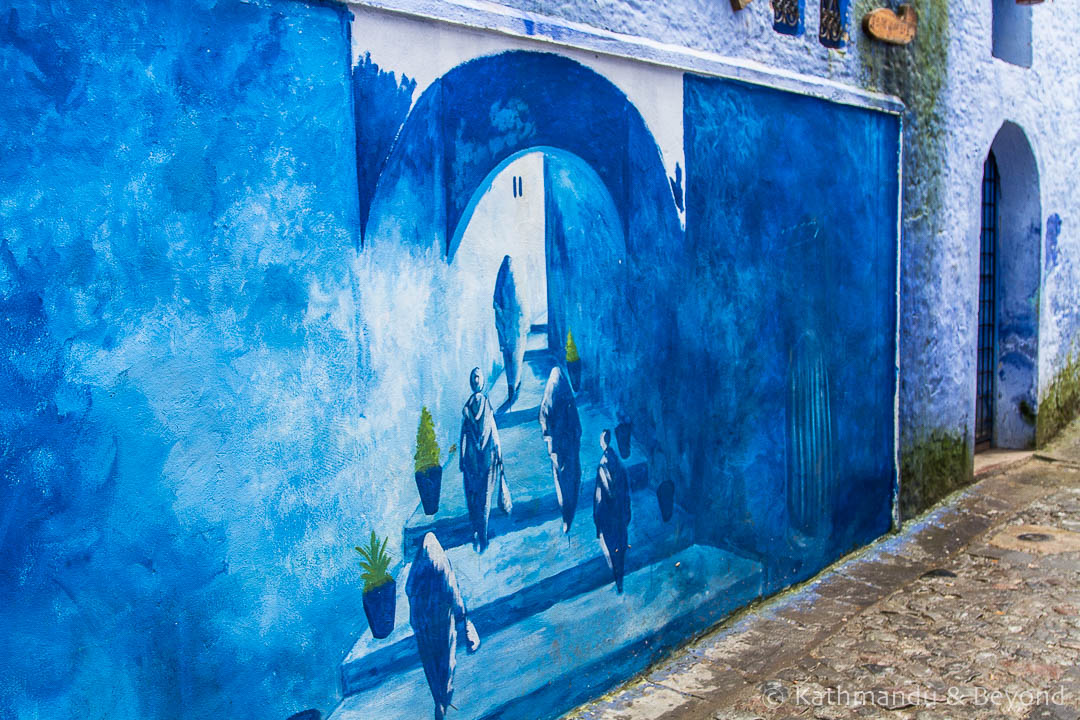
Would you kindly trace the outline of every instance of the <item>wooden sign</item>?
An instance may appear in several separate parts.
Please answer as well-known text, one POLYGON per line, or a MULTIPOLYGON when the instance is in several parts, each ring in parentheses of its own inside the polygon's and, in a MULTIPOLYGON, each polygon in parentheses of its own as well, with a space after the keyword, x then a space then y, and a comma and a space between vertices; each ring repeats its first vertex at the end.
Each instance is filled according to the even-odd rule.
POLYGON ((864 16, 863 23, 865 32, 873 38, 882 42, 895 45, 908 45, 916 36, 917 22, 916 10, 909 4, 903 4, 896 13, 888 8, 878 8, 864 16))
POLYGON ((741 10, 748 6, 752 0, 731 0, 731 3, 733 10, 741 10))

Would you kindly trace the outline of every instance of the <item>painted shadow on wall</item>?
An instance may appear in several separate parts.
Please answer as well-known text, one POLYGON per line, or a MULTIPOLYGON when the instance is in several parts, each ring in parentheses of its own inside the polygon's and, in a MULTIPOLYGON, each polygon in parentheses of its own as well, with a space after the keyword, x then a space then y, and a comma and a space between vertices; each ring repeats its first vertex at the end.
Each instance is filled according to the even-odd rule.
POLYGON ((839 555, 878 536, 889 527, 894 484, 894 427, 899 121, 897 117, 732 81, 685 77, 685 138, 687 165, 687 233, 698 257, 700 302, 685 305, 701 332, 683 341, 702 347, 706 393, 694 416, 708 418, 703 474, 694 489, 705 509, 697 517, 700 538, 756 552, 768 569, 767 592, 812 574, 839 555))

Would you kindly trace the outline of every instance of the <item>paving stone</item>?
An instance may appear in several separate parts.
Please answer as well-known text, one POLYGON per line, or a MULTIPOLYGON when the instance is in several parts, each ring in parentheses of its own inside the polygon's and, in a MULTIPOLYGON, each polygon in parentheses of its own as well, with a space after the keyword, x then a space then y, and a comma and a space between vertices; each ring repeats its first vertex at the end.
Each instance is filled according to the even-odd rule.
POLYGON ((1047 494, 1051 488, 1061 483, 1062 479, 1056 477, 1052 482, 1047 479, 1048 474, 1056 474, 1052 469, 1033 468, 1030 467, 987 479, 984 483, 979 483, 979 493, 991 497, 1006 501, 1018 509, 1024 507, 1047 494))
POLYGON ((801 655, 816 637, 807 637, 805 630, 794 623, 782 619, 772 620, 765 619, 753 625, 751 629, 739 635, 720 639, 716 642, 700 648, 702 657, 710 661, 724 663, 735 669, 745 678, 752 681, 760 679, 801 655))
POLYGON ((860 581, 835 573, 825 578, 813 586, 817 594, 825 598, 835 599, 860 609, 864 608, 878 601, 884 594, 881 589, 860 581))
POLYGON ((943 521, 949 524, 943 527, 935 525, 926 526, 916 537, 915 541, 929 556, 937 558, 946 557, 956 552, 969 543, 975 537, 976 533, 960 532, 967 529, 967 525, 974 523, 972 516, 962 516, 958 514, 952 514, 943 521))
POLYGON ((606 698, 581 711, 574 716, 580 720, 670 720, 686 717, 688 713, 712 712, 702 700, 650 682, 637 682, 615 697, 606 698))
POLYGON ((847 577, 865 583, 881 590, 893 590, 907 583, 926 570, 926 563, 919 563, 902 556, 885 553, 870 560, 862 560, 844 565, 837 570, 847 577))
POLYGON ((828 631, 843 623, 860 611, 859 607, 836 598, 824 597, 815 592, 808 590, 796 597, 792 598, 776 611, 777 616, 796 623, 810 631, 819 633, 828 631))
POLYGON ((743 675, 728 664, 709 662, 697 654, 688 654, 664 665, 648 675, 648 680, 681 693, 703 699, 722 699, 732 697, 753 687, 752 683, 745 679, 743 675))

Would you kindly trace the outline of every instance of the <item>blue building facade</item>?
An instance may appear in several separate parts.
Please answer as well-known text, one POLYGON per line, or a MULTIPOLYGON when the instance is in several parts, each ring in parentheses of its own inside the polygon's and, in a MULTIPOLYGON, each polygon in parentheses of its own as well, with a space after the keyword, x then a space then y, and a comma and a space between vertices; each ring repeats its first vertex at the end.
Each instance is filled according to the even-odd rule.
MULTIPOLYGON (((434 717, 551 718, 628 677, 738 608, 808 577, 968 480, 975 437, 981 172, 990 148, 1000 166, 991 445, 1020 448, 1047 437, 1071 414, 1075 283, 1068 220, 1079 199, 1037 139, 1068 124, 1068 111, 970 104, 948 94, 958 86, 990 98, 988 75, 1054 86, 1042 39, 1050 21, 1034 15, 1031 69, 1006 68, 989 52, 991 16, 930 2, 912 47, 883 49, 857 29, 866 3, 793 4, 784 18, 761 0, 740 11, 702 0, 640 13, 621 3, 509 3, 506 7, 398 2, 343 5, 282 0, 105 4, 14 2, 0 19, 4 76, 0 210, 0 432, 0 638, 0 718, 434 717)), ((1059 22, 1080 26, 1080 14, 1056 7, 1059 22)))

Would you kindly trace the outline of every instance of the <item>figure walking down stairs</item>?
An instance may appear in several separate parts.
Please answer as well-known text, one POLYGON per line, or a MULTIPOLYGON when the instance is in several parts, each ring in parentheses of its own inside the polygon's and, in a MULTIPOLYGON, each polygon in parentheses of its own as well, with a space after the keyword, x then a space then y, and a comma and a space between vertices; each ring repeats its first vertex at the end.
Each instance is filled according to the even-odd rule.
POLYGON ((597 535, 606 560, 613 574, 617 592, 622 593, 626 554, 628 546, 628 528, 631 517, 630 488, 626 470, 611 444, 611 432, 604 429, 600 442, 603 454, 596 473, 593 513, 597 535))
POLYGON ((512 501, 505 475, 498 429, 495 420, 495 414, 490 402, 483 392, 484 382, 480 369, 475 367, 470 374, 471 395, 463 407, 461 431, 459 443, 460 452, 459 467, 463 475, 463 486, 469 518, 473 530, 474 546, 478 552, 483 552, 488 544, 488 528, 492 496, 498 484, 498 506, 508 515, 512 509, 512 501))
POLYGON ((480 646, 480 639, 474 624, 468 619, 467 610, 454 571, 443 548, 434 534, 429 532, 424 537, 411 566, 406 586, 410 612, 410 620, 424 672, 435 704, 434 720, 443 720, 453 697, 458 623, 464 624, 468 652, 474 653, 480 646))
POLYGON ((521 372, 529 329, 527 308, 517 285, 511 256, 507 255, 503 258, 496 280, 493 302, 497 335, 500 349, 503 355, 508 394, 507 406, 511 406, 517 398, 521 381, 521 372))
POLYGON ((562 512, 564 533, 568 533, 574 518, 581 482, 580 450, 582 430, 574 393, 561 367, 555 366, 551 371, 545 389, 539 415, 540 427, 550 455, 557 498, 562 512))

